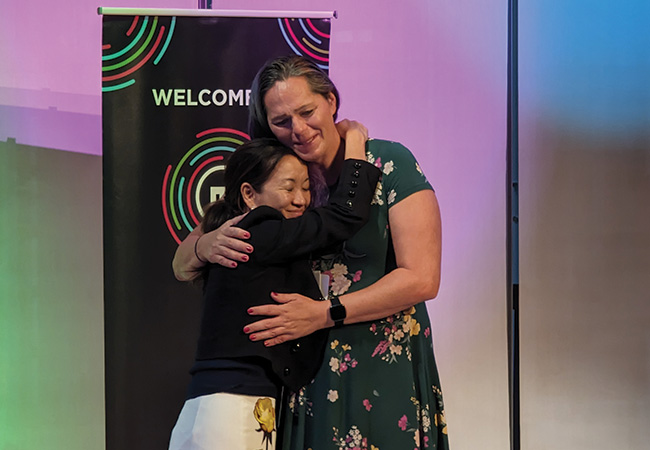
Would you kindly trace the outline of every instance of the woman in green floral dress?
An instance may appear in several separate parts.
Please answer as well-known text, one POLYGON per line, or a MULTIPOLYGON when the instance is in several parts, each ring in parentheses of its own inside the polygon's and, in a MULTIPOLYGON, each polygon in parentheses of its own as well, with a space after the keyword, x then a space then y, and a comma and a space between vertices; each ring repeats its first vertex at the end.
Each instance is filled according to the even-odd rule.
MULTIPOLYGON (((323 328, 330 328, 330 344, 315 380, 298 392, 287 394, 281 421, 282 448, 289 450, 362 449, 382 450, 429 449, 448 449, 447 433, 442 396, 432 345, 432 332, 424 301, 437 295, 440 277, 440 217, 436 197, 412 154, 402 145, 390 141, 370 140, 367 144, 367 157, 384 172, 375 194, 369 223, 339 250, 316 261, 314 268, 330 276, 329 301, 320 301, 295 294, 271 294, 277 303, 250 308, 250 316, 268 316, 244 328, 252 340, 274 345, 301 337, 323 328)), ((273 135, 311 164, 310 170, 320 174, 330 189, 337 184, 345 144, 336 131, 335 121, 339 103, 338 92, 327 76, 308 60, 293 56, 275 60, 261 69, 253 85, 251 102, 252 134, 256 137, 273 135)), ((246 244, 237 240, 245 237, 234 221, 200 239, 201 253, 211 261, 230 265, 246 260, 246 244)), ((193 260, 193 247, 197 237, 190 235, 178 249, 174 264, 175 270, 194 271, 200 263, 193 260)))
MULTIPOLYGON (((378 449, 382 450, 405 449, 447 449, 447 441, 443 402, 433 353, 430 323, 425 305, 421 303, 387 317, 348 325, 330 330, 330 344, 318 374, 313 383, 290 396, 284 414, 284 449, 378 449)), ((331 276, 330 293, 341 296, 341 302, 345 303, 345 294, 368 287, 384 276, 387 264, 394 264, 390 259, 391 233, 389 222, 390 209, 415 192, 432 190, 411 153, 400 144, 372 139, 368 144, 367 159, 382 169, 383 177, 376 193, 369 223, 347 243, 341 251, 316 262, 317 268, 331 276)))

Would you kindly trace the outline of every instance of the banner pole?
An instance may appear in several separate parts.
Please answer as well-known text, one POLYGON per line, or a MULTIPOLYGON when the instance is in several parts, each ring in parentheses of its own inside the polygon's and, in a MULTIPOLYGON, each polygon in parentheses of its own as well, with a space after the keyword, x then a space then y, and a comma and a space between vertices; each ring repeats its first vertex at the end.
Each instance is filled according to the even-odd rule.
POLYGON ((322 19, 329 18, 337 18, 337 11, 294 11, 272 10, 223 10, 201 9, 191 9, 125 8, 98 7, 98 15, 121 15, 134 16, 138 15, 161 16, 177 16, 200 17, 227 17, 282 18, 318 18, 322 19))

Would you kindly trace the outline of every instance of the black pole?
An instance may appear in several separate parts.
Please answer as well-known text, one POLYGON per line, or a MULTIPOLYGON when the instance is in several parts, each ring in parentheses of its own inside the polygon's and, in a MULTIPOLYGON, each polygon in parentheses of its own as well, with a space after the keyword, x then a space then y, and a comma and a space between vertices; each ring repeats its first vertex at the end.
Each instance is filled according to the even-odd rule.
POLYGON ((509 403, 511 450, 520 450, 520 390, 519 331, 519 231, 518 190, 519 186, 518 167, 518 0, 508 0, 508 56, 507 79, 507 210, 507 281, 508 347, 509 383, 509 403))

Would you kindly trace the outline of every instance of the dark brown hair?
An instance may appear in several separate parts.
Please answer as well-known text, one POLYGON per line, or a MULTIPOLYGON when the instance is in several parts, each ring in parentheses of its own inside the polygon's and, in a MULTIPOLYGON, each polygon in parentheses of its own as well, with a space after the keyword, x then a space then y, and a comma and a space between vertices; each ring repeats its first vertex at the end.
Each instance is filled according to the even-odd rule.
POLYGON ((280 160, 287 155, 295 156, 292 150, 288 148, 275 139, 261 138, 249 141, 238 147, 230 157, 227 163, 224 176, 225 193, 222 198, 208 206, 201 224, 202 231, 206 233, 215 229, 228 220, 247 211, 247 207, 242 196, 240 187, 244 182, 249 182, 255 191, 262 192, 263 187, 272 174, 280 160))

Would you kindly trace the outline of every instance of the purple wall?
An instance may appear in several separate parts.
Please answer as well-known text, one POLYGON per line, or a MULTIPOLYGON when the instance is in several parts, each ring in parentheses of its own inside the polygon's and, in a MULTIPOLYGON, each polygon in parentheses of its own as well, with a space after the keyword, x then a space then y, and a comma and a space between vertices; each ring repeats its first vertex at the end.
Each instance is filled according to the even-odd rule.
POLYGON ((63 2, 32 2, 17 0, 4 0, 0 15, 0 106, 0 142, 13 137, 18 144, 30 145, 97 155, 101 155, 101 17, 97 13, 97 7, 145 7, 196 8, 196 0, 145 0, 124 2, 116 1, 95 2, 86 0, 67 0, 63 2))
MULTIPOLYGON (((342 93, 341 116, 360 120, 368 126, 371 136, 403 142, 415 153, 438 195, 443 215, 443 281, 440 295, 429 306, 445 398, 452 448, 508 448, 508 423, 505 278, 505 183, 507 2, 480 0, 406 0, 399 2, 383 0, 339 0, 306 2, 299 0, 213 0, 213 9, 337 10, 339 16, 333 22, 331 75, 342 93)), ((97 6, 193 8, 197 2, 191 0, 92 3, 85 0, 34 3, 17 0, 4 1, 0 18, 0 153, 8 150, 7 138, 15 138, 17 145, 29 145, 101 156, 100 79, 101 18, 96 13, 97 6)), ((83 313, 87 323, 64 323, 82 337, 90 323, 102 328, 101 303, 102 285, 98 282, 95 313, 83 313)), ((42 333, 47 327, 32 317, 15 312, 14 317, 24 322, 12 332, 12 338, 19 342, 23 333, 42 333)), ((0 230, 0 240, 14 239, 16 253, 34 237, 8 226, 0 230)), ((71 434, 79 432, 74 420, 32 432, 46 440, 54 426, 71 434)), ((43 262, 41 268, 53 277, 74 279, 66 268, 43 262)), ((66 307, 80 311, 88 298, 71 292, 66 307)), ((90 395, 103 394, 103 380, 95 379, 85 387, 90 395)), ((23 405, 27 417, 31 408, 44 408, 56 416, 57 403, 23 405)), ((54 391, 74 392, 75 383, 63 382, 48 387, 54 391)), ((26 212, 38 213, 38 198, 24 198, 26 212)), ((97 404, 93 417, 96 425, 103 424, 103 405, 97 404)), ((55 347, 62 360, 75 353, 73 348, 55 347)), ((9 443, 24 447, 29 438, 18 435, 9 443)), ((103 365, 101 344, 95 343, 95 361, 103 365)), ((84 225, 70 216, 62 227, 80 227, 84 225)), ((97 436, 94 444, 82 448, 103 448, 103 436, 97 436)), ((49 448, 72 448, 64 441, 50 443, 49 448)), ((30 389, 34 387, 10 384, 6 389, 30 389)), ((86 239, 101 240, 101 229, 86 239)), ((19 277, 11 282, 24 283, 29 279, 19 277)), ((79 215, 90 206, 79 204, 79 215)), ((96 276, 102 267, 89 267, 96 276)), ((0 432, 0 448, 6 438, 0 432)))

